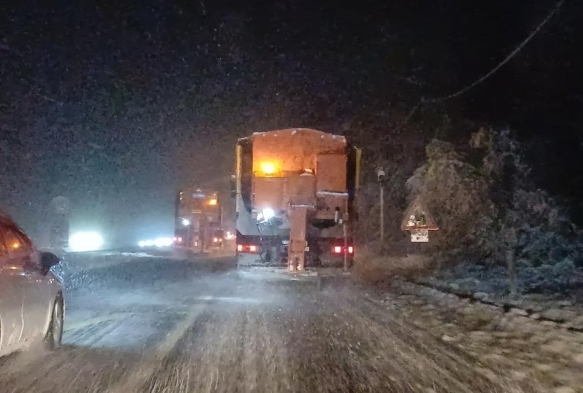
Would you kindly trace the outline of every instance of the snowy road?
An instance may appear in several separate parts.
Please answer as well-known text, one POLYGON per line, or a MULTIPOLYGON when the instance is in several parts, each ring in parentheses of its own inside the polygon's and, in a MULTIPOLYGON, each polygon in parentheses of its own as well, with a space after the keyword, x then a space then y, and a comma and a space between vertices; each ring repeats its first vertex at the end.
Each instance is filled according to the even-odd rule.
POLYGON ((39 356, 26 353, 0 360, 0 384, 2 392, 357 392, 505 392, 538 391, 526 384, 512 385, 493 381, 477 371, 475 361, 453 346, 439 340, 423 329, 410 324, 397 313, 392 313, 367 299, 360 290, 345 287, 320 291, 313 283, 273 280, 257 275, 240 275, 230 269, 230 261, 225 260, 190 263, 160 258, 138 258, 134 261, 91 271, 81 286, 67 292, 68 305, 64 348, 58 352, 39 356))

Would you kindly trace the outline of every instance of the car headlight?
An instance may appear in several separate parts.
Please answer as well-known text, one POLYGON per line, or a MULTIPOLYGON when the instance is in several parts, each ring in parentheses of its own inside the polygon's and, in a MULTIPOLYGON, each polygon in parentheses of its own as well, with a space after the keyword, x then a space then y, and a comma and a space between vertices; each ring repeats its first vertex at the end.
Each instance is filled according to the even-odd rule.
POLYGON ((93 251, 101 249, 103 245, 103 238, 99 233, 95 232, 79 232, 72 235, 69 240, 69 246, 72 251, 93 251))

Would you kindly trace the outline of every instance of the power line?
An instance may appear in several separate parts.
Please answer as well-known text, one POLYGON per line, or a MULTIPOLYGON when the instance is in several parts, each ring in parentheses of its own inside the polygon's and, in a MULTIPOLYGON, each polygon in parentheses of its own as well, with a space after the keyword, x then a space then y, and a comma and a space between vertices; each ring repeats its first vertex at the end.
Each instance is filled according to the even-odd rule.
POLYGON ((559 10, 565 1, 566 0, 559 0, 555 6, 536 28, 507 56, 498 64, 488 72, 470 84, 455 92, 441 97, 431 98, 429 99, 422 97, 418 103, 413 108, 405 119, 399 124, 395 130, 396 131, 400 130, 405 125, 406 125, 416 111, 424 104, 442 102, 462 95, 483 82, 495 73, 507 63, 523 49, 559 10))
POLYGON ((461 89, 451 94, 441 97, 430 99, 420 100, 423 102, 441 102, 459 96, 463 94, 484 81, 499 70, 503 66, 522 50, 542 28, 550 20, 563 4, 565 0, 559 0, 553 9, 539 25, 531 32, 527 38, 523 41, 504 59, 494 68, 472 83, 461 89))
POLYGON ((408 123, 408 122, 415 113, 418 110, 422 103, 422 101, 419 102, 419 103, 414 106, 407 116, 399 125, 394 131, 395 132, 401 131, 400 130, 401 128, 408 123))

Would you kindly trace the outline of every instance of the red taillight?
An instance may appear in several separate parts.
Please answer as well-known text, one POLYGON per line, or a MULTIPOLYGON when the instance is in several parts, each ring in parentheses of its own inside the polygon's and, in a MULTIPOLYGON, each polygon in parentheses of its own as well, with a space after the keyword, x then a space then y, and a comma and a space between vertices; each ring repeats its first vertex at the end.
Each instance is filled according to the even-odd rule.
POLYGON ((257 253, 258 251, 258 246, 254 245, 248 245, 238 244, 237 246, 237 250, 238 252, 253 253, 257 253))
POLYGON ((354 252, 354 248, 353 246, 349 246, 345 249, 344 247, 340 246, 335 246, 333 247, 332 248, 332 252, 335 254, 342 254, 347 251, 345 251, 345 250, 349 251, 346 253, 350 254, 353 254, 354 252))

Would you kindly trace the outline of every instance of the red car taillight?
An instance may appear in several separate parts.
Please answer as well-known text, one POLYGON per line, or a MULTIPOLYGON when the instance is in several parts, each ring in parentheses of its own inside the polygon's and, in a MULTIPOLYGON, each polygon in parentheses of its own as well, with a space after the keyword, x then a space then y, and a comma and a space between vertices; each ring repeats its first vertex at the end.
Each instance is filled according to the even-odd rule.
POLYGON ((257 253, 258 251, 258 246, 254 245, 248 245, 238 244, 237 247, 237 251, 240 252, 253 253, 257 253))
MULTIPOLYGON (((343 254, 343 251, 344 247, 340 246, 334 246, 332 249, 332 253, 337 254, 343 254)), ((347 253, 349 254, 353 254, 354 252, 354 247, 352 246, 348 246, 347 249, 347 253)))

